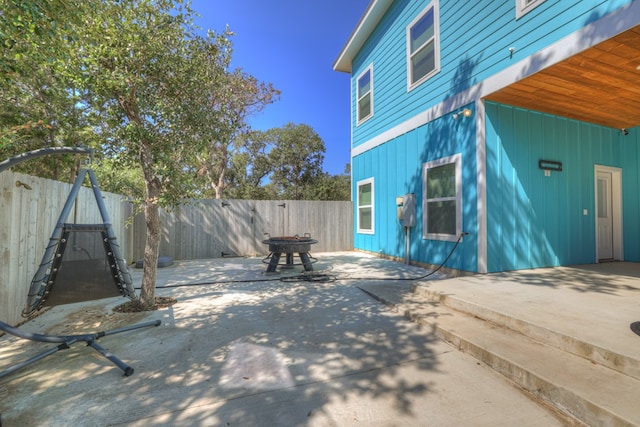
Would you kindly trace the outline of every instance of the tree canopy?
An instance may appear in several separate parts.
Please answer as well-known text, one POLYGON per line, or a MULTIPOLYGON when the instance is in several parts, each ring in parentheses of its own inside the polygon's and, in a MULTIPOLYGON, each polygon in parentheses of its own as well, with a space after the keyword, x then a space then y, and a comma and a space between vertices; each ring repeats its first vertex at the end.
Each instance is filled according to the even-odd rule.
MULTIPOLYGON (((239 69, 230 69, 233 47, 231 30, 202 32, 194 23, 195 13, 184 0, 29 0, 0 0, 0 137, 0 159, 38 148, 54 146, 89 146, 95 150, 94 167, 104 189, 138 197, 144 208, 147 231, 141 301, 148 306, 153 303, 160 228, 158 208, 176 206, 186 199, 211 195, 218 197, 230 195, 243 198, 309 198, 339 193, 321 189, 344 184, 344 179, 334 182, 321 169, 325 150, 323 142, 310 126, 290 124, 264 132, 252 132, 246 120, 279 98, 278 90, 239 69)), ((62 159, 45 158, 19 165, 23 172, 56 179, 72 179, 78 166, 77 158, 69 156, 62 159)))

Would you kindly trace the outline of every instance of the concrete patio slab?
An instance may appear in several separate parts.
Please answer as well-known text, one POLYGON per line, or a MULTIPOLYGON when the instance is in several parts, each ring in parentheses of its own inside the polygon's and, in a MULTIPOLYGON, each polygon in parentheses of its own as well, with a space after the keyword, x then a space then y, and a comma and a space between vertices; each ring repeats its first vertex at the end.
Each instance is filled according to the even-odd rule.
MULTIPOLYGON (((125 301, 120 297, 55 307, 20 327, 26 331, 65 334, 103 330, 154 319, 162 320, 161 326, 104 337, 99 343, 136 369, 132 376, 123 378, 120 370, 99 354, 81 344, 54 354, 0 380, 0 410, 2 426, 71 425, 79 426, 138 425, 348 426, 353 425, 403 426, 504 425, 540 426, 563 425, 570 421, 533 401, 506 380, 471 357, 452 348, 428 330, 422 329, 363 293, 358 286, 383 278, 406 278, 424 274, 425 270, 354 252, 317 255, 316 272, 325 274, 330 281, 306 281, 295 277, 302 272, 294 270, 274 275, 264 275, 265 265, 257 258, 235 258, 180 262, 159 271, 157 295, 175 297, 179 302, 169 308, 147 313, 114 313, 111 309, 125 301)), ((42 351, 48 345, 23 341, 7 335, 0 337, 0 370, 42 351)), ((136 283, 140 283, 140 271, 133 270, 136 283)))

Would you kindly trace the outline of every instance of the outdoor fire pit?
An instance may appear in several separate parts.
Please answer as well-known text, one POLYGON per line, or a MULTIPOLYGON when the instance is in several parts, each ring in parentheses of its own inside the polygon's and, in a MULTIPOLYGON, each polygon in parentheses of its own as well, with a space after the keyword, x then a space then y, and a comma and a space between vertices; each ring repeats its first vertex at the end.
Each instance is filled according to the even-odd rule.
POLYGON ((297 236, 272 237, 267 233, 264 234, 269 238, 263 240, 263 244, 268 244, 270 253, 262 262, 268 263, 267 272, 275 272, 283 252, 285 255, 285 264, 279 264, 284 268, 293 268, 294 265, 303 265, 306 271, 313 271, 312 263, 317 261, 309 255, 310 249, 312 244, 318 243, 318 241, 311 238, 310 234, 306 232, 303 237, 297 236), (294 253, 298 253, 301 260, 301 264, 294 264, 294 253))

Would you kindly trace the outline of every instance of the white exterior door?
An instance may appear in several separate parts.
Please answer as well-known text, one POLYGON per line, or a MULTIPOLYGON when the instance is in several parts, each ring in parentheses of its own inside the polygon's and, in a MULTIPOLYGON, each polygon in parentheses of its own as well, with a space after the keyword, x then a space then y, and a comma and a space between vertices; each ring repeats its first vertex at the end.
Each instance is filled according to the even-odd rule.
POLYGON ((609 260, 613 260, 613 226, 612 203, 612 177, 610 172, 597 171, 596 189, 597 245, 598 261, 609 260))
POLYGON ((624 260, 623 253, 622 208, 622 169, 596 165, 594 172, 595 178, 595 203, 596 237, 596 262, 618 260, 624 260))

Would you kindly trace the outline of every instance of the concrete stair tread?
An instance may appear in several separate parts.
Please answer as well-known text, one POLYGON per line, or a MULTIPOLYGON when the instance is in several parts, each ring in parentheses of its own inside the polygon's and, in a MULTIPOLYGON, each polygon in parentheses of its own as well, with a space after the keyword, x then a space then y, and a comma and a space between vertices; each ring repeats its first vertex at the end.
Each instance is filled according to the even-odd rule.
POLYGON ((411 310, 412 318, 420 324, 437 327, 441 336, 459 348, 472 354, 527 390, 538 396, 567 408, 568 412, 584 420, 581 408, 588 404, 595 415, 588 424, 611 417, 594 407, 599 407, 610 413, 612 418, 618 418, 634 425, 640 425, 640 413, 637 406, 640 399, 640 381, 561 350, 542 344, 516 332, 489 324, 481 320, 447 309, 438 308, 430 311, 411 310))
POLYGON ((520 333, 496 325, 444 306, 434 301, 425 301, 424 297, 411 293, 406 286, 390 286, 386 284, 370 284, 359 287, 364 291, 420 324, 434 329, 439 336, 462 350, 471 354, 531 393, 590 425, 640 425, 640 411, 637 406, 640 401, 640 381, 634 378, 567 352, 541 343, 520 333))
MULTIPOLYGON (((433 290, 419 284, 414 292, 401 298, 424 304, 425 300, 432 302, 439 301, 449 307, 520 332, 534 339, 585 358, 640 380, 640 342, 632 332, 627 324, 585 327, 583 319, 575 319, 557 312, 547 315, 541 313, 537 316, 531 317, 531 309, 519 312, 514 308, 518 304, 506 305, 502 302, 499 306, 474 296, 473 302, 466 293, 464 297, 457 295, 445 294, 437 290, 433 290), (608 345, 613 339, 616 343, 615 350, 608 345), (604 339, 597 337, 605 331, 608 336, 604 339), (551 324, 548 319, 555 319, 551 324), (585 333, 586 328, 589 333, 585 333)), ((602 323, 603 318, 594 313, 594 319, 602 323)))
MULTIPOLYGON (((559 332, 568 337, 578 337, 592 345, 605 349, 615 349, 615 353, 633 360, 640 360, 640 339, 628 328, 632 322, 640 320, 640 312, 633 300, 637 301, 636 277, 600 276, 596 285, 588 282, 594 282, 593 273, 586 277, 580 268, 556 268, 545 274, 490 274, 446 280, 416 282, 415 291, 428 297, 447 298, 459 303, 470 303, 482 307, 490 307, 495 311, 541 327, 559 332)), ((640 367, 638 365, 635 377, 640 379, 640 367)))

